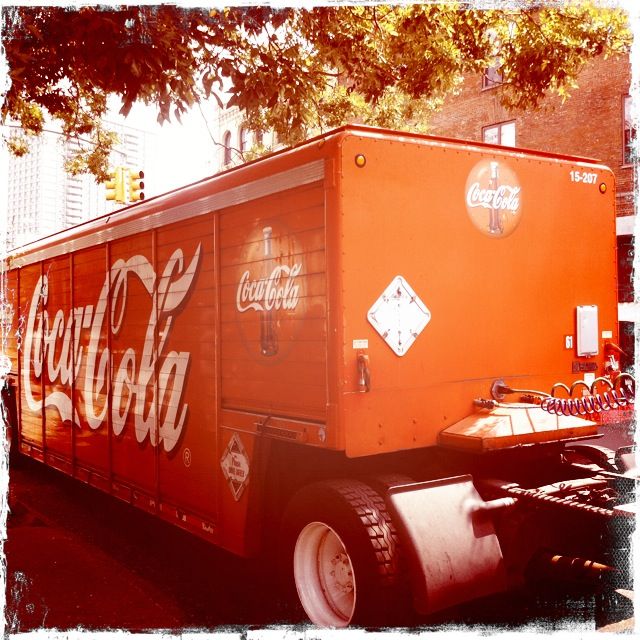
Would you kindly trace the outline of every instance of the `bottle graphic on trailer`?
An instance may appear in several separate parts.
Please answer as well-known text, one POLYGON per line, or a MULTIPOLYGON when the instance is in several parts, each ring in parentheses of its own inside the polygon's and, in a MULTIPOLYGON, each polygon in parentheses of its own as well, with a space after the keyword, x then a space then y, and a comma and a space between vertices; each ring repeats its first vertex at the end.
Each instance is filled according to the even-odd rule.
MULTIPOLYGON (((265 356, 273 356, 277 354, 278 350, 278 342, 277 338, 275 313, 274 309, 270 308, 265 307, 261 315, 261 353, 265 356)), ((268 226, 263 228, 264 244, 264 258, 265 262, 264 273, 265 281, 267 281, 275 266, 274 257, 272 251, 272 227, 268 226)))
MULTIPOLYGON (((504 231, 503 224, 499 208, 495 206, 495 202, 492 202, 492 206, 490 212, 489 229, 489 233, 501 235, 504 231)), ((490 162, 490 183, 489 187, 495 195, 498 188, 498 172, 499 166, 497 162, 490 162)))

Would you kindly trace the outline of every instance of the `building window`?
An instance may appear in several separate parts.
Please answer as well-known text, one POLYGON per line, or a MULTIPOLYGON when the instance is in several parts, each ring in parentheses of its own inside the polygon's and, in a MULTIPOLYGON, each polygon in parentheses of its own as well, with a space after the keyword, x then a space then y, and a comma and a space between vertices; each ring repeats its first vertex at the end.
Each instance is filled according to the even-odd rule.
POLYGON ((493 88, 502 84, 502 76, 500 70, 500 63, 495 63, 495 64, 485 69, 482 78, 482 89, 489 89, 493 88))
POLYGON ((239 147, 240 153, 245 153, 248 149, 248 131, 244 126, 239 129, 239 147))
POLYGON ((514 120, 485 127, 482 130, 482 140, 486 143, 514 147, 516 144, 516 125, 514 120))
POLYGON ((223 163, 225 166, 231 163, 231 131, 225 131, 223 138, 223 163))
POLYGON ((623 138, 623 164, 627 165, 632 164, 633 158, 633 146, 636 136, 636 130, 632 123, 631 112, 632 101, 630 96, 625 96, 623 100, 623 121, 624 125, 623 138))

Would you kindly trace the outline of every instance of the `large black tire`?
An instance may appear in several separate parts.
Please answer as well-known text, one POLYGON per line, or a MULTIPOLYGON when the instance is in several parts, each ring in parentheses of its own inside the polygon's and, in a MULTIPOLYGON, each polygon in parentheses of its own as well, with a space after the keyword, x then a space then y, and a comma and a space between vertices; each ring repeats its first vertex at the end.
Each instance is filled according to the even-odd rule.
POLYGON ((383 498, 367 484, 353 480, 333 480, 306 486, 293 497, 285 513, 283 524, 283 570, 293 574, 295 591, 306 614, 315 625, 326 627, 364 626, 371 627, 386 625, 393 621, 397 611, 395 607, 400 568, 398 538, 383 498))

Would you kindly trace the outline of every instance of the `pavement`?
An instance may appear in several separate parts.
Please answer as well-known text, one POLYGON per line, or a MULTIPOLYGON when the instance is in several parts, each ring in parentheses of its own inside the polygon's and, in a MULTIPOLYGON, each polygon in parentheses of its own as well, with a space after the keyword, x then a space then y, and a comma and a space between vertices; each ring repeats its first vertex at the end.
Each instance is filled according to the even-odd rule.
POLYGON ((153 582, 137 574, 94 544, 90 544, 76 533, 64 529, 45 516, 25 507, 21 502, 11 500, 11 513, 8 523, 8 537, 5 549, 9 567, 9 577, 7 585, 7 614, 8 630, 14 632, 43 628, 74 628, 97 629, 124 628, 132 630, 148 630, 151 619, 158 628, 178 628, 182 621, 180 609, 153 582))
POLYGON ((10 473, 9 514, 5 550, 8 571, 6 616, 8 633, 23 632, 41 628, 74 629, 125 629, 131 631, 157 630, 212 629, 237 625, 277 623, 280 614, 273 590, 264 582, 260 566, 224 552, 180 530, 30 460, 26 460, 10 473))

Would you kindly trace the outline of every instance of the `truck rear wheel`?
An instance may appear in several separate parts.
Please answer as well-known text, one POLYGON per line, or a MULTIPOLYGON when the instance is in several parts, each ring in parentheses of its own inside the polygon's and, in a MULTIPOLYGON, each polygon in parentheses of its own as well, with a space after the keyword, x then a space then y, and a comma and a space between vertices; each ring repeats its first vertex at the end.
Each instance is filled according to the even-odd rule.
POLYGON ((394 592, 398 579, 399 564, 397 535, 382 497, 365 483, 351 480, 338 480, 318 483, 304 488, 292 499, 285 515, 283 540, 286 546, 287 567, 293 570, 293 579, 300 603, 310 620, 318 626, 343 627, 350 625, 374 626, 393 617, 394 592))

